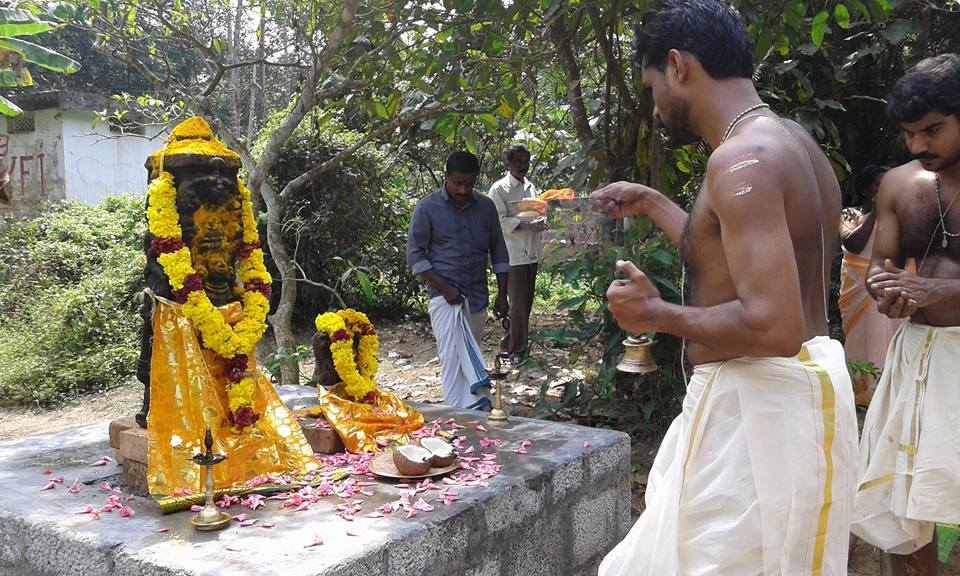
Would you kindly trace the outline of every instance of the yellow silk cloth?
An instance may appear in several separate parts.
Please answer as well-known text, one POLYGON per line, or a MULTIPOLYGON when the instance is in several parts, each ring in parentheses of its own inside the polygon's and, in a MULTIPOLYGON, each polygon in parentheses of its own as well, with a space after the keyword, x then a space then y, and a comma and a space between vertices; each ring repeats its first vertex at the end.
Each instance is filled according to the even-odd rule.
POLYGON ((406 434, 422 428, 424 424, 424 419, 421 413, 405 404, 394 394, 377 389, 372 392, 373 398, 372 405, 348 400, 340 384, 328 390, 322 386, 318 386, 318 406, 306 408, 297 412, 299 416, 321 415, 327 420, 338 434, 349 452, 356 453, 378 451, 377 438, 392 434, 406 434))
MULTIPOLYGON (((185 317, 179 304, 157 298, 153 321, 153 342, 150 387, 151 399, 148 417, 148 486, 151 494, 162 506, 183 499, 183 495, 203 493, 201 467, 190 460, 194 455, 205 451, 203 444, 206 426, 211 428, 213 439, 213 452, 227 455, 227 459, 213 467, 215 490, 225 492, 261 475, 294 472, 304 473, 320 467, 293 414, 285 406, 268 380, 258 372, 253 398, 253 409, 261 416, 257 422, 240 433, 233 432, 225 386, 228 381, 225 371, 225 360, 200 344, 191 322, 185 317)), ((232 324, 241 319, 241 306, 236 302, 220 308, 225 320, 232 324)), ((255 353, 249 355, 249 367, 255 367, 255 353)))

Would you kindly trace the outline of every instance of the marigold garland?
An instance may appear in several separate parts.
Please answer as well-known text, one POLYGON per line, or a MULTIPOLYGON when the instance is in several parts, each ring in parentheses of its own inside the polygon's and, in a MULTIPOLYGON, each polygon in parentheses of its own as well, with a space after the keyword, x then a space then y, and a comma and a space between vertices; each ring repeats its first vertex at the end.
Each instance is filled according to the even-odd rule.
POLYGON ((228 324, 203 290, 202 279, 193 267, 191 252, 183 242, 176 202, 176 191, 173 175, 165 171, 149 183, 147 217, 149 230, 155 237, 150 244, 157 254, 157 260, 167 276, 175 298, 183 305, 183 312, 200 334, 203 345, 227 360, 229 383, 226 388, 233 425, 239 431, 254 424, 260 416, 253 409, 254 377, 246 371, 248 356, 265 333, 272 279, 264 264, 249 191, 238 178, 238 187, 241 197, 241 213, 243 228, 242 244, 239 254, 240 278, 244 285, 242 292, 243 319, 232 326, 228 324))
POLYGON ((379 340, 373 326, 366 315, 353 309, 348 309, 318 315, 315 321, 318 330, 327 334, 331 341, 330 349, 336 371, 344 383, 344 391, 355 400, 361 400, 376 389, 375 375, 378 369, 379 340), (353 341, 356 334, 360 334, 359 347, 356 359, 354 358, 353 341))

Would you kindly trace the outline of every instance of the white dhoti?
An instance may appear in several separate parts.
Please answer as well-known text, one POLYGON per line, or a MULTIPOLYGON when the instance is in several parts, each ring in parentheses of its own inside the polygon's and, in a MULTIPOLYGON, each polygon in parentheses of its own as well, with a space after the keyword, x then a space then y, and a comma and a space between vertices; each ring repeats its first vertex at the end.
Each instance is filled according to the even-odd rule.
POLYGON ((433 332, 437 342, 438 353, 442 366, 441 377, 445 404, 470 409, 489 409, 491 403, 489 397, 490 381, 478 342, 486 315, 486 310, 471 315, 467 302, 457 305, 451 305, 441 296, 430 299, 429 312, 433 332))
POLYGON ((904 322, 893 338, 888 349, 884 371, 867 413, 862 435, 859 464, 860 484, 856 499, 852 532, 868 542, 888 552, 907 555, 932 541, 935 523, 960 524, 960 327, 934 327, 904 322))
POLYGON ((849 531, 856 477, 857 425, 851 386, 841 343, 820 336, 805 343, 798 357, 789 358, 743 358, 697 366, 689 384, 682 411, 669 428, 650 472, 646 497, 647 507, 624 540, 602 560, 600 576, 655 576, 846 575, 849 531))

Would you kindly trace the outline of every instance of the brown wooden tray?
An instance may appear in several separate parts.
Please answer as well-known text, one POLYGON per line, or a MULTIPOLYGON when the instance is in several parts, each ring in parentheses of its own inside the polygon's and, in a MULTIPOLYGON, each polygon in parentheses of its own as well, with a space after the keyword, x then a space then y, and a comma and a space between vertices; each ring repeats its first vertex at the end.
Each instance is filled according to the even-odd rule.
POLYGON ((448 466, 431 468, 426 474, 414 476, 410 476, 402 475, 397 469, 393 462, 393 456, 391 452, 384 451, 378 454, 367 465, 368 469, 377 476, 396 479, 420 479, 441 476, 460 468, 458 460, 448 466))

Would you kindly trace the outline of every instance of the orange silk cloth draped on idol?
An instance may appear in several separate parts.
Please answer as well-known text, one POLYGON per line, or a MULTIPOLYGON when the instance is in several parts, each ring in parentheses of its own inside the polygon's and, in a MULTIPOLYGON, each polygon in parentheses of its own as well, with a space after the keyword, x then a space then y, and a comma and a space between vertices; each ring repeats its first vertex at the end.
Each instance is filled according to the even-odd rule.
POLYGON ((339 390, 342 384, 329 391, 318 385, 318 406, 305 409, 298 413, 302 415, 321 415, 328 420, 340 437, 348 451, 354 453, 378 451, 377 437, 391 434, 406 434, 417 430, 425 426, 422 414, 404 403, 394 394, 377 389, 372 392, 373 399, 371 404, 354 402, 345 398, 345 393, 339 390))
MULTIPOLYGON (((149 415, 148 482, 150 492, 162 505, 186 494, 202 494, 200 466, 190 460, 195 454, 204 451, 203 442, 206 426, 211 428, 214 440, 213 452, 228 455, 225 461, 213 467, 215 490, 225 490, 261 475, 313 470, 320 467, 296 420, 280 399, 270 382, 258 372, 252 407, 261 416, 256 424, 239 434, 231 430, 230 411, 225 386, 227 382, 224 359, 202 347, 190 321, 184 316, 180 305, 158 297, 153 318, 153 346, 150 384, 151 400, 149 415)), ((228 323, 234 323, 242 318, 241 304, 234 302, 219 309, 228 323)), ((255 367, 255 352, 251 352, 248 366, 255 367)))

